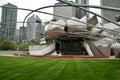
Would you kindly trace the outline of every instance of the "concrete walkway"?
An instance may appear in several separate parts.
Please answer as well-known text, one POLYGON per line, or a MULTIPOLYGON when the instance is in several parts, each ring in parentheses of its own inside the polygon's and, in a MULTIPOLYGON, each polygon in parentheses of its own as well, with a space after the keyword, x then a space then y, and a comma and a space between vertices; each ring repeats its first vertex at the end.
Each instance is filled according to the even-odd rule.
POLYGON ((29 51, 0 51, 0 56, 15 56, 12 54, 16 54, 14 53, 19 54, 24 54, 28 52, 29 51))

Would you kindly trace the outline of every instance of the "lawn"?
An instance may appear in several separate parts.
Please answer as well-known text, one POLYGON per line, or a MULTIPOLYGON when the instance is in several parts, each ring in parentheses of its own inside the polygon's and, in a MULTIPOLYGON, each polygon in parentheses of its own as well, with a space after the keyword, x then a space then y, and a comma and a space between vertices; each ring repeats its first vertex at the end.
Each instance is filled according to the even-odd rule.
POLYGON ((118 59, 72 59, 74 58, 68 59, 64 59, 46 58, 31 58, 13 57, 4 57, 0 56, 0 80, 120 80, 120 60, 118 59))

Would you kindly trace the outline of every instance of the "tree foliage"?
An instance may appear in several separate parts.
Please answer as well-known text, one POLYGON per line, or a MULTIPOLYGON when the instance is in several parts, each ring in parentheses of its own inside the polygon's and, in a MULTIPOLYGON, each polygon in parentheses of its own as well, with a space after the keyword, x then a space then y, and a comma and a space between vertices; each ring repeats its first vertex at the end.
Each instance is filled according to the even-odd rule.
POLYGON ((30 45, 39 45, 40 43, 40 41, 36 40, 32 40, 27 43, 30 45))
POLYGON ((15 50, 16 48, 16 42, 15 41, 7 40, 9 39, 0 38, 0 50, 15 50))
POLYGON ((10 40, 2 38, 0 38, 0 50, 18 50, 16 49, 24 51, 28 50, 28 47, 32 45, 40 45, 40 41, 36 40, 32 40, 27 42, 22 43, 18 43, 15 41, 10 40))

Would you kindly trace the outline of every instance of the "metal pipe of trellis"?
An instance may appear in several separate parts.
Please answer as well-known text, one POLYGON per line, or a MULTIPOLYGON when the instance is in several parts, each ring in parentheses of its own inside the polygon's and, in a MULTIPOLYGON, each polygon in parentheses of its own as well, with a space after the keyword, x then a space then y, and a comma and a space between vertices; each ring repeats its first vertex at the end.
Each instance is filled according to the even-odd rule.
MULTIPOLYGON (((97 28, 102 30, 106 30, 106 28, 104 28, 96 27, 95 25, 87 24, 89 23, 84 23, 84 22, 72 19, 70 19, 70 18, 59 15, 54 14, 41 11, 37 11, 29 9, 21 8, 14 8, 12 9, 17 9, 24 10, 31 11, 35 12, 33 11, 40 13, 51 15, 63 18, 72 20, 78 22, 89 25, 89 27, 93 27, 94 25, 94 28, 97 28)), ((111 30, 109 31, 113 31, 115 30, 111 30)), ((11 8, 13 7, 8 7, 11 8)), ((108 28, 107 30, 109 30, 108 28)), ((117 36, 118 36, 118 35, 117 34, 117 36)))

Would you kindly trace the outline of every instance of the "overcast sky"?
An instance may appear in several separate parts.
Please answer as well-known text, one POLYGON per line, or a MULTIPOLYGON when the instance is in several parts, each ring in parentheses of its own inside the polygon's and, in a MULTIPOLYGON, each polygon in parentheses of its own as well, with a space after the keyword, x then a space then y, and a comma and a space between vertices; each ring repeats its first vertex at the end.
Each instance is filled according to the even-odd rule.
MULTIPOLYGON (((0 6, 9 2, 10 3, 11 3, 19 7, 20 8, 22 8, 33 9, 33 10, 44 6, 53 5, 58 1, 56 0, 0 0, 0 6)), ((18 10, 18 21, 23 21, 24 17, 29 13, 26 11, 25 11, 18 10)), ((37 14, 43 21, 47 21, 52 19, 52 16, 41 14, 39 14, 41 13, 37 14)), ((100 0, 88 0, 91 2, 88 2, 92 5, 100 5, 100 0)), ((47 9, 42 10, 48 12, 52 13, 52 11, 53 13, 52 8, 49 8, 47 9)), ((100 14, 100 11, 95 9, 89 9, 95 12, 100 14)), ((1 14, 1 10, 0 12, 1 14)))

